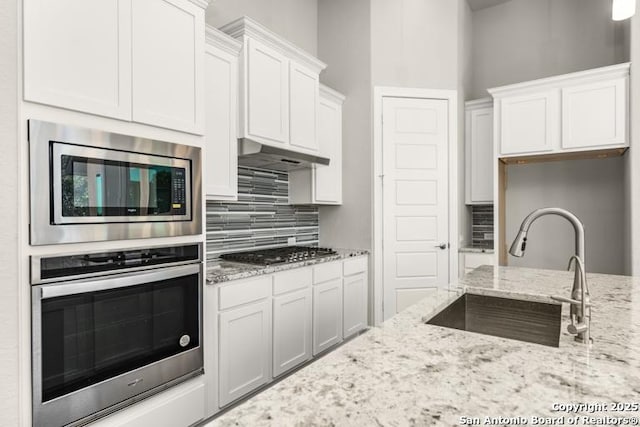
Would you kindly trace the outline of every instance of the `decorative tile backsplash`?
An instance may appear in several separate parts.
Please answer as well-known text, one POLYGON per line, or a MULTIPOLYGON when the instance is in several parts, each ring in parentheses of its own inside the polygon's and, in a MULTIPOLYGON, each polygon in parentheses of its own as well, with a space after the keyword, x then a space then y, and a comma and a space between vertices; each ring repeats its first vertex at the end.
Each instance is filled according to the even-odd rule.
POLYGON ((494 240, 493 236, 494 228, 493 205, 472 205, 472 242, 473 246, 488 248, 493 248, 494 244, 494 240))
POLYGON ((206 221, 207 239, 206 249, 207 259, 213 259, 224 253, 243 251, 257 248, 262 249, 271 247, 286 246, 289 238, 296 237, 296 245, 318 245, 318 208, 314 206, 298 206, 288 205, 288 174, 284 172, 238 167, 238 202, 218 202, 208 201, 206 205, 207 215, 206 221))

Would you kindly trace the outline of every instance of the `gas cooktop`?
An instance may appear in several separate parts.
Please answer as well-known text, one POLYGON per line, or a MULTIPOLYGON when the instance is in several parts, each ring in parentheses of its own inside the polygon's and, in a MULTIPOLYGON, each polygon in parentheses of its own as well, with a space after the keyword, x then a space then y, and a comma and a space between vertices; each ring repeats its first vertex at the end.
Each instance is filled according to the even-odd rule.
POLYGON ((293 263, 318 258, 324 257, 336 254, 334 250, 326 248, 295 246, 260 250, 225 254, 221 256, 223 260, 261 265, 271 265, 276 264, 293 263))

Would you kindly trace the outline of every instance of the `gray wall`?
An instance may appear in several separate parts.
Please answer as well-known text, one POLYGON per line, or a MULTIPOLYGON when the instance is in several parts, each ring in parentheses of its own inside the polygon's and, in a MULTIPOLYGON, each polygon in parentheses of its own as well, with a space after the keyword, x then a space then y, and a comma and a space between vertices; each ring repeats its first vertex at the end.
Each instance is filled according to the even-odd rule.
POLYGON ((505 3, 473 12, 473 79, 469 99, 485 97, 487 88, 628 61, 628 21, 615 22, 610 19, 611 0, 512 0, 505 3))
POLYGON ((318 22, 317 11, 317 0, 216 0, 211 2, 206 11, 206 22, 215 27, 219 27, 244 15, 251 17, 271 30, 315 56, 317 52, 318 22))
MULTIPOLYGON (((523 218, 534 209, 547 206, 565 208, 577 215, 585 226, 586 241, 585 254, 587 270, 591 272, 621 274, 625 272, 623 243, 628 230, 624 221, 624 158, 617 157, 608 159, 562 161, 522 165, 508 166, 506 236, 508 244, 513 240, 523 218)), ((569 256, 574 253, 574 232, 572 226, 563 218, 547 216, 539 219, 532 225, 528 236, 526 255, 522 258, 509 257, 509 265, 557 269, 566 269, 569 256)))
POLYGON ((318 57, 329 65, 320 77, 323 82, 347 96, 343 109, 343 205, 338 207, 320 207, 320 245, 372 249, 372 180, 371 87, 370 0, 319 0, 318 5, 318 57))
POLYGON ((371 65, 373 85, 386 86, 413 87, 436 89, 456 89, 458 82, 458 14, 459 0, 371 0, 371 65))
POLYGON ((464 140, 465 138, 465 124, 464 101, 468 99, 472 81, 473 73, 472 53, 473 51, 473 14, 466 0, 459 0, 458 51, 458 94, 459 112, 458 135, 459 139, 458 150, 458 196, 459 200, 458 213, 458 223, 459 245, 462 247, 472 243, 472 212, 469 206, 465 205, 465 195, 466 153, 464 140))
MULTIPOLYGON (((18 235, 19 225, 17 215, 4 214, 0 226, 0 285, 1 289, 0 308, 0 365, 0 425, 13 426, 19 425, 19 393, 21 386, 19 382, 18 321, 19 300, 18 295, 19 276, 18 266, 20 253, 18 235)), ((0 165, 3 175, 0 187, 0 198, 7 206, 20 207, 18 182, 21 182, 18 169, 19 162, 18 109, 18 90, 21 86, 18 75, 18 6, 22 3, 17 0, 5 0, 0 10, 0 100, 0 141, 2 141, 2 156, 0 156, 0 165)))

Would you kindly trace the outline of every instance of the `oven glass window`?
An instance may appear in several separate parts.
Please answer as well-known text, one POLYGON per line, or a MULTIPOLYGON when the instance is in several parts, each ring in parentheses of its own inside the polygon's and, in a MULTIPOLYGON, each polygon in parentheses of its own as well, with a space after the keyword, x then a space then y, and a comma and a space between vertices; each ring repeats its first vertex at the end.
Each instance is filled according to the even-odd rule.
POLYGON ((186 191, 185 178, 186 172, 184 168, 154 165, 150 165, 67 155, 61 155, 62 217, 88 217, 182 215, 186 215, 186 191))
POLYGON ((199 275, 195 274, 151 283, 123 288, 45 299, 41 300, 42 360, 42 396, 44 402, 199 346, 199 275))

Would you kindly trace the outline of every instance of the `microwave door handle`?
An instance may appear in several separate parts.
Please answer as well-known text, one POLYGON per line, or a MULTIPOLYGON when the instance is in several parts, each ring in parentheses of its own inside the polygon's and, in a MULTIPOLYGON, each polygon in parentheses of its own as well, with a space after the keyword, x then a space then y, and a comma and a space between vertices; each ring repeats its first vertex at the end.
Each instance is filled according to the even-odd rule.
POLYGON ((201 273, 202 265, 199 263, 195 264, 159 269, 144 273, 130 273, 114 276, 110 276, 102 279, 90 281, 71 282, 46 285, 41 285, 41 299, 46 299, 71 295, 85 293, 122 288, 158 281, 171 279, 188 275, 201 273))
POLYGON ((145 167, 140 167, 139 170, 139 202, 138 200, 141 215, 149 215, 148 209, 149 205, 150 189, 150 178, 149 169, 145 167))

